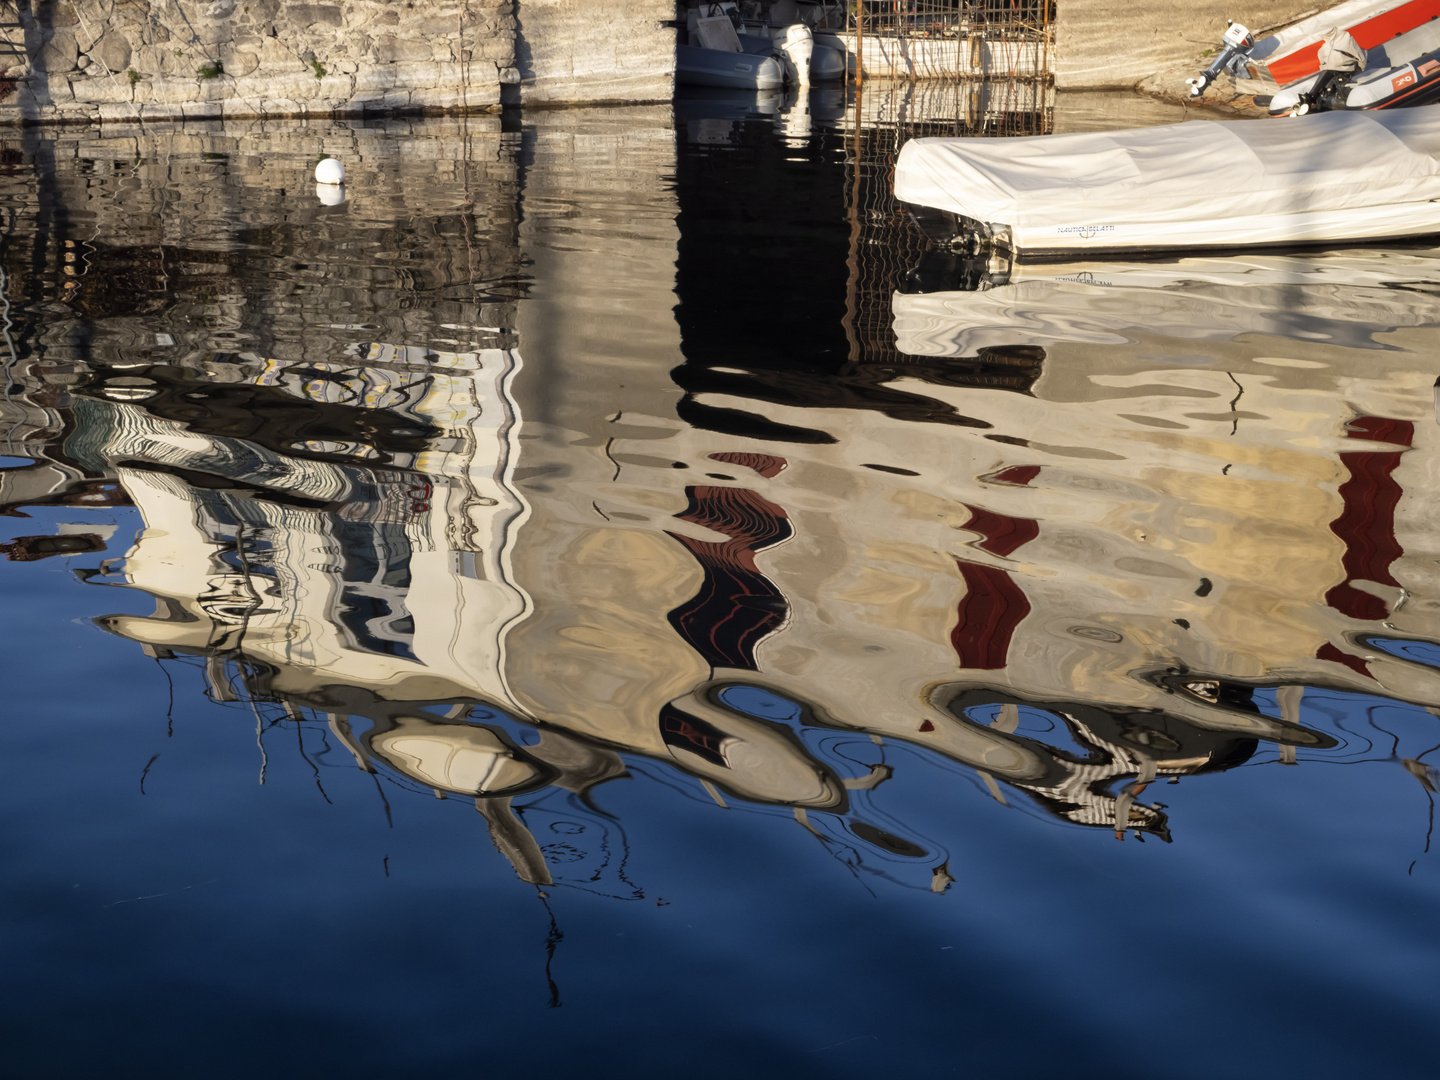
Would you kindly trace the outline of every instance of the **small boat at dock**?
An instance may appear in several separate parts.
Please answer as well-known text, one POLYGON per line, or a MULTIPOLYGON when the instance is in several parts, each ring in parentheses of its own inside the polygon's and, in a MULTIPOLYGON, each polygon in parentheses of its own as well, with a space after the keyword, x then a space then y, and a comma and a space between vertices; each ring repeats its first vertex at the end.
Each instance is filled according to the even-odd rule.
POLYGON ((739 90, 774 91, 782 89, 785 83, 784 67, 771 53, 771 41, 746 37, 740 43, 758 42, 754 49, 746 48, 738 52, 684 45, 676 47, 676 80, 689 85, 739 90))
POLYGON ((1323 71, 1283 87, 1266 102, 1257 96, 1257 104, 1265 104, 1272 115, 1343 109, 1382 109, 1430 104, 1440 98, 1440 22, 1427 22, 1382 44, 1358 53, 1359 62, 1352 70, 1333 74, 1323 71))
MULTIPOLYGON (((844 52, 816 43, 811 29, 795 16, 790 21, 745 23, 733 0, 722 0, 688 12, 676 56, 676 81, 691 86, 762 91, 779 89, 783 85, 806 86, 811 83, 844 79, 847 63, 844 52)), ((791 17, 776 7, 786 20, 791 17)))
POLYGON ((1432 103, 1440 98, 1440 0, 1348 0, 1258 39, 1245 27, 1232 21, 1226 29, 1212 64, 1196 78, 1189 79, 1190 96, 1199 98, 1222 73, 1275 84, 1275 94, 1257 94, 1254 101, 1276 116, 1302 115, 1316 111, 1402 108, 1432 103))
POLYGON ((894 191, 921 229, 942 248, 971 251, 1001 249, 1017 260, 1189 249, 1236 249, 1403 238, 1440 232, 1440 110, 1423 108, 1388 112, 1327 112, 1285 120, 1199 121, 1132 130, 1011 138, 922 138, 906 143, 896 163, 894 191))

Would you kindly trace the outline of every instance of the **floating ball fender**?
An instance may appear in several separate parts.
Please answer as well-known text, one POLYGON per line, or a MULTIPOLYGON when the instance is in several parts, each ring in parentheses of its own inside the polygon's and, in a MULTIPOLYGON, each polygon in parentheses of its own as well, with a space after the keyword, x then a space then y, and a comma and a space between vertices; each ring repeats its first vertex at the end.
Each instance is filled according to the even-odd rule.
POLYGON ((343 184, 345 175, 343 164, 337 158, 328 157, 319 162, 315 170, 315 179, 318 184, 335 185, 343 184))

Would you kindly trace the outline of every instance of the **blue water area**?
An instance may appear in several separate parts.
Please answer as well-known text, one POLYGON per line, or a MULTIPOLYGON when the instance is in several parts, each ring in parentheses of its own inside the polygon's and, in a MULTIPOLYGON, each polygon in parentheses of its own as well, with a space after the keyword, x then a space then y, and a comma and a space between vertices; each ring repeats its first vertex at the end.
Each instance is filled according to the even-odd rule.
POLYGON ((1440 751, 1432 360, 1440 254, 1422 245, 1076 267, 989 267, 983 285, 926 244, 888 193, 894 152, 906 134, 1023 134, 1105 123, 1104 102, 1003 102, 926 127, 854 123, 855 102, 718 97, 655 108, 359 123, 204 124, 113 133, 33 131, 9 141, 0 197, 17 226, 0 241, 14 345, 0 411, 0 589, 5 611, 0 937, 4 1073, 20 1077, 749 1076, 1428 1077, 1432 1075, 1440 856, 1432 844, 1440 751), (322 205, 307 177, 321 148, 347 161, 345 202, 322 205))
POLYGON ((1440 648, 1435 643, 1424 641, 1416 641, 1372 636, 1366 640, 1372 646, 1391 654, 1433 667, 1440 666, 1440 648))

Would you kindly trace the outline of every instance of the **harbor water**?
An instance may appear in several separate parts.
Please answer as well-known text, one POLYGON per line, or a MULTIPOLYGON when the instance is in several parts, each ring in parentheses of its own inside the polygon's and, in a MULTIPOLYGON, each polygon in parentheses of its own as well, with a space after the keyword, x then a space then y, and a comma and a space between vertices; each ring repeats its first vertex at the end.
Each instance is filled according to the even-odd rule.
MULTIPOLYGON (((699 95, 671 106, 537 112, 492 118, 25 129, 1 139, 0 595, 5 600, 0 1042, 12 1077, 486 1076, 801 1077, 980 1075, 1134 1078, 1433 1076, 1440 861, 1433 834, 1440 750, 1440 435, 1436 414, 1440 249, 1426 244, 993 269, 980 284, 925 245, 884 193, 898 132, 823 94, 804 104, 699 95), (343 202, 311 178, 326 153, 345 163, 343 202)), ((1180 121, 1181 111, 1131 99, 1062 96, 1037 126, 1015 113, 996 135, 1180 121)))

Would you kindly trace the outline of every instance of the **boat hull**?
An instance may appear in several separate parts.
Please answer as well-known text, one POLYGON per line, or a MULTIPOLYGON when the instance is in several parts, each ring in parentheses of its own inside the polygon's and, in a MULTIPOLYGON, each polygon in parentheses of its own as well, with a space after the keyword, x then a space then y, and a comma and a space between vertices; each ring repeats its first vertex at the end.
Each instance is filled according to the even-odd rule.
MULTIPOLYGON (((1440 98, 1440 23, 1431 22, 1400 35, 1368 52, 1366 71, 1348 77, 1317 96, 1319 100, 1309 107, 1324 110, 1363 110, 1401 108, 1431 103, 1440 98)), ((1319 76, 1312 74, 1280 89, 1267 103, 1271 115, 1288 115, 1313 97, 1319 76)))
POLYGON ((1352 35, 1361 48, 1371 50, 1420 27, 1440 16, 1440 0, 1361 0, 1327 10, 1259 41, 1249 55, 1253 61, 1264 66, 1276 83, 1283 86, 1313 76, 1319 69, 1318 54, 1322 37, 1328 28, 1338 25, 1352 35))
POLYGON ((689 85, 746 90, 772 90, 781 88, 784 82, 782 69, 774 58, 745 52, 733 53, 688 46, 677 46, 676 80, 689 85))
MULTIPOLYGON (((1365 241, 1399 240, 1440 233, 1440 204, 1426 200, 1393 203, 1347 211, 1298 213, 1277 217, 1271 214, 1241 216, 1197 222, 1168 222, 1142 221, 1098 226, 1013 229, 1002 237, 984 223, 957 216, 949 229, 921 228, 942 247, 978 235, 983 242, 998 243, 1024 260, 1055 260, 1085 254, 1104 257, 1185 250, 1236 251, 1265 247, 1288 248, 1365 241)), ((910 207, 917 224, 926 208, 910 207)))
POLYGON ((1130 131, 1008 139, 918 139, 906 144, 896 165, 896 199, 916 207, 917 224, 948 246, 974 250, 997 246, 1024 260, 1193 249, 1226 250, 1398 239, 1440 232, 1440 114, 1427 109, 1382 112, 1333 112, 1282 121, 1196 122, 1130 131))

